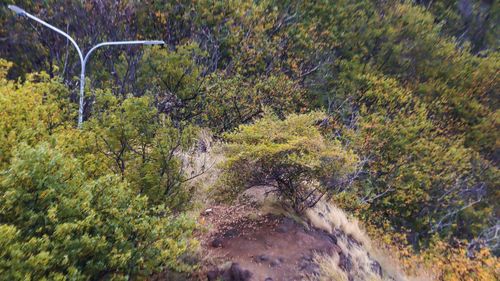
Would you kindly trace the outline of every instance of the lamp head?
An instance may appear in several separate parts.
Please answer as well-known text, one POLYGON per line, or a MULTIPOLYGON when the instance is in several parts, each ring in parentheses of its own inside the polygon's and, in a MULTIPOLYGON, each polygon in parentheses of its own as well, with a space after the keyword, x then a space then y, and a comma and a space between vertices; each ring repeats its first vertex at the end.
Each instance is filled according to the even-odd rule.
POLYGON ((166 43, 163 41, 145 41, 144 44, 147 45, 162 45, 166 43))
POLYGON ((22 16, 26 14, 26 12, 21 8, 17 6, 13 5, 8 5, 8 8, 15 12, 17 15, 22 16))

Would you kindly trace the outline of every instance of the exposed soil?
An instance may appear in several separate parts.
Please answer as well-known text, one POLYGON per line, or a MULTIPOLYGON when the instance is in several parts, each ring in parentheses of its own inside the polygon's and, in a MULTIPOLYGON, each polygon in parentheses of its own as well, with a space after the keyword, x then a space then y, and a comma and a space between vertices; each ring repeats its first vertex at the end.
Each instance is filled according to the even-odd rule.
MULTIPOLYGON (((207 276, 205 280, 213 278, 216 280, 222 276, 221 267, 237 263, 240 270, 251 272, 251 278, 241 276, 241 280, 275 281, 282 280, 302 280, 305 274, 318 274, 318 266, 312 262, 313 253, 318 252, 331 254, 334 250, 340 253, 340 249, 336 244, 335 238, 322 231, 307 228, 291 219, 272 215, 265 215, 259 216, 258 210, 246 205, 239 205, 235 206, 215 206, 205 211, 200 217, 201 223, 206 224, 209 231, 204 233, 200 232, 198 236, 202 243, 203 253, 205 260, 205 269, 202 275, 207 276)), ((234 280, 238 278, 225 277, 227 279, 234 280)))
MULTIPOLYGON (((320 273, 325 274, 314 261, 315 254, 332 257, 331 262, 336 262, 329 274, 339 274, 348 280, 369 280, 382 278, 384 274, 382 267, 363 246, 363 239, 356 224, 350 223, 344 213, 327 205, 316 210, 317 219, 309 213, 308 219, 323 229, 321 220, 334 228, 326 231, 315 228, 304 222, 298 222, 288 217, 262 212, 268 208, 261 204, 267 199, 271 189, 265 185, 246 190, 239 199, 240 204, 228 205, 213 205, 200 213, 198 220, 200 226, 195 234, 201 245, 201 252, 197 259, 185 262, 200 265, 200 269, 190 276, 173 272, 165 271, 150 278, 151 281, 180 280, 227 281, 279 281, 316 280, 320 273), (353 233, 358 233, 356 237, 353 233)), ((386 280, 395 280, 390 274, 386 280)))

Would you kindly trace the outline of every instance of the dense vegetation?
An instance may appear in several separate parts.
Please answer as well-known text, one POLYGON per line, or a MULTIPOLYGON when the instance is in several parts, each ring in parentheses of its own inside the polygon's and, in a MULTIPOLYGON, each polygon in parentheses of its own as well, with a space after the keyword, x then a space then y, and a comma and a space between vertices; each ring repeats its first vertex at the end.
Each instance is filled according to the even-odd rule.
MULTIPOLYGON (((339 141, 327 140, 322 136, 315 123, 326 117, 322 113, 315 112, 307 114, 287 116, 286 120, 280 120, 275 116, 266 115, 251 125, 242 125, 233 133, 228 134, 224 137, 229 143, 226 147, 228 156, 225 162, 224 186, 233 188, 232 193, 238 194, 239 189, 256 185, 266 185, 275 187, 281 200, 299 213, 305 209, 312 207, 325 195, 331 195, 341 190, 344 182, 348 175, 353 172, 356 158, 352 152, 341 146, 339 141)), ((232 190, 222 189, 223 196, 230 196, 232 190)))
POLYGON ((164 47, 120 47, 103 49, 92 55, 88 69, 83 130, 76 129, 78 60, 74 49, 63 37, 35 23, 15 16, 3 5, 0 14, 0 230, 0 275, 8 279, 83 279, 143 277, 166 268, 185 272, 193 267, 183 259, 197 247, 192 237, 193 219, 185 215, 192 206, 189 176, 184 172, 179 154, 195 145, 198 130, 209 130, 226 144, 224 172, 216 187, 227 200, 252 184, 276 185, 283 202, 300 212, 322 197, 332 200, 389 237, 443 267, 442 280, 482 280, 499 251, 499 95, 500 83, 499 24, 500 9, 498 1, 471 0, 449 1, 271 1, 236 0, 232 1, 75 1, 16 1, 16 5, 67 31, 86 49, 102 41, 130 39, 164 39, 164 47))

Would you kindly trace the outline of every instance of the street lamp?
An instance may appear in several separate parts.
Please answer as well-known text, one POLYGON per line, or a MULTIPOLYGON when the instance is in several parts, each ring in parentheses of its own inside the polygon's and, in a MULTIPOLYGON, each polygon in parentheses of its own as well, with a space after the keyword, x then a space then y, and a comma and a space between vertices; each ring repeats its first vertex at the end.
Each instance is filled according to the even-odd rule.
POLYGON ((106 46, 123 45, 161 45, 166 43, 163 41, 147 41, 143 40, 139 41, 126 41, 106 42, 100 43, 91 48, 84 56, 81 50, 73 38, 66 33, 61 30, 42 20, 28 13, 20 7, 13 5, 8 5, 8 8, 15 12, 18 16, 24 16, 36 21, 45 26, 66 37, 75 47, 78 53, 80 60, 81 65, 80 86, 79 110, 78 113, 78 128, 81 128, 83 120, 84 98, 85 71, 85 66, 91 53, 100 47, 106 46))

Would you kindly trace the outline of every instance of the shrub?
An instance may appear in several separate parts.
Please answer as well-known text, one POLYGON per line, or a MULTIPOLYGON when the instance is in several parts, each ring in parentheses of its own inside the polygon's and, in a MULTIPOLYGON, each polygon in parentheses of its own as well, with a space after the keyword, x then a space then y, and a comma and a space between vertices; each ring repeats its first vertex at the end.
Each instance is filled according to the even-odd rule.
POLYGON ((314 205, 323 195, 342 188, 342 184, 348 174, 353 171, 355 163, 357 159, 355 155, 343 148, 340 142, 323 137, 318 127, 319 121, 325 118, 324 113, 314 112, 309 114, 295 115, 289 115, 285 120, 280 120, 275 116, 267 114, 261 119, 250 125, 242 125, 235 131, 224 136, 227 141, 226 152, 227 160, 224 165, 226 172, 224 178, 226 186, 234 186, 233 194, 243 188, 258 185, 269 185, 275 187, 278 194, 284 202, 299 212, 314 205))
POLYGON ((470 248, 465 240, 458 240, 453 238, 451 242, 442 239, 437 236, 433 236, 430 245, 424 250, 420 252, 416 252, 409 244, 405 233, 382 229, 366 223, 367 230, 374 239, 374 246, 377 247, 382 254, 387 254, 393 262, 409 276, 429 276, 423 280, 453 281, 460 280, 480 281, 487 280, 498 280, 500 275, 499 266, 500 265, 498 257, 494 256, 488 249, 484 247, 472 253, 470 248))
POLYGON ((178 270, 187 269, 178 259, 180 255, 184 254, 195 246, 189 238, 194 225, 184 217, 173 218, 169 210, 161 206, 151 208, 146 197, 134 195, 126 183, 114 175, 103 176, 94 181, 85 177, 77 160, 68 157, 45 144, 33 148, 21 144, 15 153, 8 168, 0 174, 0 277, 5 280, 48 280, 126 279, 131 277, 146 276, 165 267, 174 268, 178 270))
POLYGON ((7 80, 4 75, 8 72, 9 68, 12 64, 0 59, 0 103, 1 107, 0 114, 0 169, 4 169, 4 165, 10 159, 14 146, 21 142, 25 142, 29 144, 35 144, 43 140, 48 140, 52 135, 68 129, 74 124, 74 114, 77 110, 69 100, 70 93, 66 87, 56 79, 50 79, 46 73, 36 73, 28 75, 25 82, 18 82, 7 80))
POLYGON ((175 124, 166 114, 158 112, 151 96, 135 97, 130 96, 123 100, 115 97, 109 92, 104 91, 98 93, 94 107, 94 117, 86 122, 86 129, 94 135, 88 146, 93 149, 93 154, 106 156, 103 162, 116 174, 127 180, 132 188, 139 194, 148 196, 150 202, 156 204, 166 204, 173 209, 180 210, 189 198, 189 194, 182 184, 185 180, 180 161, 176 155, 180 151, 191 146, 195 135, 195 127, 187 124, 175 124))
POLYGON ((463 280, 497 280, 500 276, 500 264, 498 258, 492 255, 488 248, 483 248, 476 252, 473 257, 468 257, 468 250, 467 241, 455 240, 450 243, 439 239, 435 237, 432 245, 421 254, 425 264, 430 268, 432 268, 434 273, 438 280, 448 281, 463 280))

